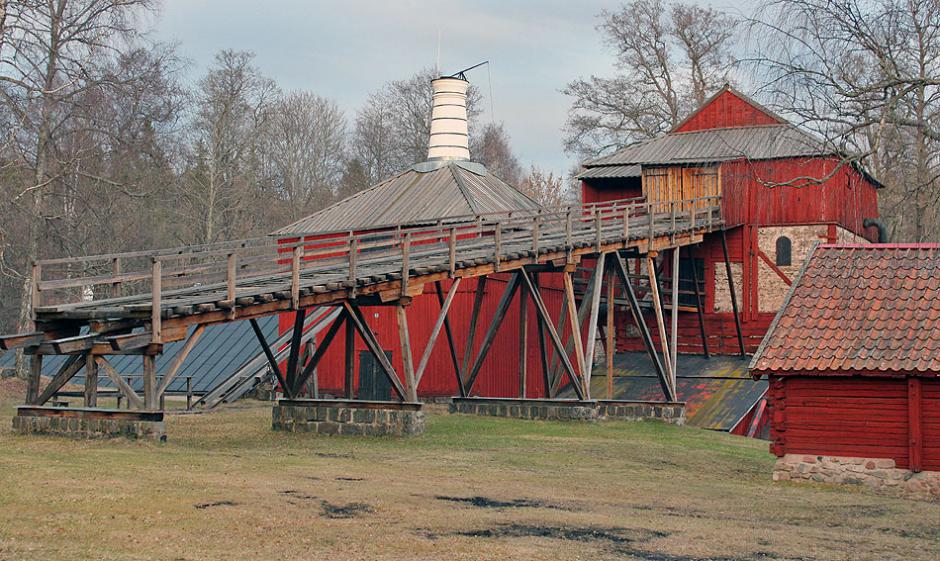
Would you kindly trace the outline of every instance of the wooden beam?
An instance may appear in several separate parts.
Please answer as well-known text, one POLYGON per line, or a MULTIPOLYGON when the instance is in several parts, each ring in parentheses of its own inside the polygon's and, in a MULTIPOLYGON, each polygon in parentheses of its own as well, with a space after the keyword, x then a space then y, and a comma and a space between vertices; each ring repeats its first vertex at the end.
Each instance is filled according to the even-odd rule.
MULTIPOLYGON (((518 387, 519 398, 526 399, 526 389, 528 362, 528 291, 524 289, 519 291, 519 352, 518 387)), ((537 248, 532 251, 537 257, 537 248)))
POLYGON ((95 356, 89 353, 85 357, 85 373, 84 396, 84 406, 93 408, 97 407, 98 387, 98 368, 95 356))
POLYGON ((144 408, 147 410, 157 410, 159 401, 156 390, 156 378, 155 357, 151 355, 142 355, 143 369, 143 378, 144 408))
POLYGON ((582 338, 582 333, 579 314, 577 313, 573 285, 570 272, 564 271, 563 276, 567 307, 566 313, 570 323, 571 338, 568 340, 573 343, 577 367, 579 375, 583 376, 586 369, 582 338))
POLYGON ((406 391, 392 365, 381 346, 368 326, 359 308, 353 303, 349 301, 344 301, 343 304, 347 312, 347 320, 352 322, 355 326, 361 337, 382 368, 387 377, 401 400, 406 400, 406 391))
POLYGON ((558 334, 551 323, 548 311, 538 290, 532 283, 524 269, 520 269, 519 275, 523 280, 532 297, 536 305, 536 309, 542 317, 544 322, 548 329, 551 340, 559 357, 563 367, 568 374, 572 384, 579 399, 585 399, 585 395, 578 376, 575 372, 566 351, 558 334))
POLYGON ((405 380, 406 402, 417 402, 417 388, 409 330, 405 305, 400 304, 396 309, 401 353, 403 365, 403 371, 405 380))
POLYGON ((45 340, 45 336, 43 332, 33 332, 4 336, 0 336, 0 350, 11 350, 23 347, 38 345, 45 340))
POLYGON ((746 356, 746 352, 742 332, 740 317, 736 295, 734 288, 734 283, 729 255, 725 230, 721 229, 721 235, 722 247, 732 307, 733 314, 740 351, 741 356, 746 356))
MULTIPOLYGON (((467 344, 465 349, 461 373, 466 376, 470 363, 470 359, 473 355, 476 330, 479 317, 485 295, 485 290, 488 277, 483 276, 478 278, 476 288, 470 319, 467 344)), ((466 382, 467 378, 465 376, 464 381, 464 386, 467 386, 466 382)))
POLYGON ((55 354, 67 354, 85 351, 91 349, 96 339, 101 336, 97 333, 90 333, 88 334, 51 340, 44 343, 39 347, 45 347, 50 346, 53 350, 55 354))
POLYGON ((494 340, 497 332, 503 321, 512 299, 519 285, 520 272, 516 272, 510 279, 506 287, 494 313, 493 319, 482 343, 473 365, 468 374, 469 377, 466 384, 468 394, 472 392, 473 387, 483 363, 494 340))
POLYGON ((349 330, 350 323, 347 312, 344 310, 333 322, 325 334, 321 344, 317 345, 315 350, 307 362, 296 382, 291 393, 295 395, 299 394, 303 386, 314 373, 318 364, 327 350, 344 322, 349 330))
MULTIPOLYGON (((304 328, 306 313, 306 307, 296 310, 290 349, 285 374, 285 378, 288 384, 286 390, 292 391, 297 377, 297 371, 299 356, 304 328)), ((293 393, 287 397, 294 398, 293 393)))
POLYGON ((121 351, 145 347, 151 344, 153 340, 153 335, 149 332, 146 331, 142 332, 117 335, 106 337, 105 340, 114 351, 121 351))
MULTIPOLYGON (((545 397, 549 398, 553 398, 548 349, 546 342, 546 332, 541 315, 536 312, 536 323, 538 334, 539 349, 542 366, 542 374, 545 393, 545 397)), ((537 274, 532 277, 533 286, 539 287, 537 274)), ((566 307, 563 301, 562 310, 566 307)), ((566 293, 562 298, 566 300, 566 293)))
POLYGON ((671 322, 671 356, 670 363, 672 367, 672 383, 675 390, 677 382, 677 373, 678 369, 677 358, 677 342, 679 307, 679 272, 680 258, 679 247, 672 249, 672 286, 670 318, 671 322))
POLYGON ((168 371, 163 375, 157 391, 158 398, 163 395, 178 373, 181 367, 205 330, 205 325, 198 325, 191 334, 182 348, 175 358, 168 371))
POLYGON ((252 328, 273 373, 277 379, 283 391, 287 393, 287 382, 273 353, 256 319, 252 318, 249 321, 252 328))
POLYGON ((661 347, 666 374, 669 381, 670 391, 670 395, 675 395, 675 387, 673 384, 674 377, 671 362, 671 358, 665 326, 662 303, 660 296, 659 287, 656 271, 655 257, 647 253, 647 269, 653 303, 653 309, 656 320, 661 343, 661 347))
MULTIPOLYGON (((419 385, 431 356, 434 346, 442 328, 447 325, 448 312, 456 295, 462 279, 458 278, 453 281, 446 298, 441 303, 441 308, 436 322, 429 337, 425 350, 419 362, 418 367, 415 373, 415 387, 419 385)), ((457 362, 456 353, 451 352, 455 368, 457 367, 457 362)), ((462 386, 462 381, 458 372, 458 383, 462 386)), ((440 288, 439 282, 437 283, 438 291, 440 288)), ((463 388, 461 387, 461 396, 463 392, 463 388)), ((451 349, 453 352, 453 345, 451 349)))
POLYGON ((909 469, 914 472, 920 472, 923 468, 923 418, 922 379, 916 376, 909 376, 908 381, 908 401, 909 455, 909 469))
POLYGON ((792 286, 792 281, 766 254, 766 253, 759 249, 758 249, 757 253, 761 260, 763 260, 777 275, 787 286, 792 286))
POLYGON ((615 305, 614 274, 612 273, 608 275, 608 279, 605 339, 605 354, 607 375, 606 378, 606 396, 608 400, 613 400, 613 362, 615 351, 615 323, 614 319, 615 305))
POLYGON ((585 370, 583 371, 585 391, 585 399, 590 399, 590 388, 594 359, 594 352, 596 344, 598 323, 599 319, 599 307, 602 294, 602 286, 605 268, 606 256, 608 254, 602 253, 598 255, 595 269, 594 284, 591 291, 590 310, 588 324, 587 345, 585 351, 585 370))
MULTIPOLYGON (((594 269, 588 283, 588 289, 583 298, 577 310, 577 325, 580 326, 586 321, 590 306, 594 284, 594 276, 598 270, 594 269)), ((562 371, 562 363, 556 362, 554 367, 553 376, 553 391, 557 394, 561 382, 563 378, 562 371)), ((566 316, 566 310, 563 308, 560 314, 557 331, 559 336, 563 335, 563 331, 564 322, 562 321, 566 316)), ((563 344, 566 355, 572 351, 575 343, 574 339, 570 338, 563 344)), ((578 341, 581 342, 581 332, 579 327, 578 334, 578 341)), ((583 371, 579 371, 579 376, 583 376, 583 371)), ((568 299, 573 301, 573 298, 568 299)), ((568 307, 571 307, 570 302, 568 307)))
POLYGON ((696 262, 694 258, 694 254, 691 246, 687 248, 691 265, 695 297, 696 299, 696 310, 700 334, 703 347, 703 353, 706 359, 710 357, 704 320, 703 305, 701 297, 697 269, 696 262))
POLYGON ((343 386, 345 399, 353 399, 355 391, 355 346, 356 340, 355 336, 356 332, 354 322, 346 320, 345 325, 344 354, 344 384, 343 386))
POLYGON ((119 390, 128 400, 129 406, 138 409, 143 409, 143 402, 140 397, 127 382, 116 371, 107 359, 101 356, 96 356, 95 359, 97 364, 111 380, 119 390))
POLYGON ((645 347, 651 359, 666 400, 675 401, 676 397, 668 381, 666 373, 657 353, 650 333, 645 321, 623 260, 619 255, 613 256, 615 266, 614 271, 618 276, 625 290, 631 311, 645 347))
MULTIPOLYGON (((448 346, 452 361, 459 392, 461 397, 466 397, 466 391, 463 380, 463 374, 457 352, 456 345, 448 314, 444 313, 444 328, 448 343, 448 346)), ((436 294, 442 311, 445 306, 445 300, 440 281, 435 281, 436 294)), ((462 278, 457 278, 452 282, 461 282, 462 278)))
POLYGON ((74 377, 84 364, 84 355, 69 355, 56 374, 45 387, 36 400, 32 405, 43 405, 60 389, 74 377))
POLYGON ((27 383, 26 404, 36 404, 39 392, 39 388, 41 377, 43 355, 33 355, 29 357, 30 363, 27 383))

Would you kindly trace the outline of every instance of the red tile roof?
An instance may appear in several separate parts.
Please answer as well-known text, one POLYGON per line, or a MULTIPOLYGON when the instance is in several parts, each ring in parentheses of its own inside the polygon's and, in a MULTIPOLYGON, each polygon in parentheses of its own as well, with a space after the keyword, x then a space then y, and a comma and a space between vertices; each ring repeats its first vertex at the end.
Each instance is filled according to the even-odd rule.
POLYGON ((752 361, 750 368, 752 374, 843 374, 898 375, 906 373, 940 376, 940 244, 874 244, 870 245, 818 245, 810 256, 752 361))

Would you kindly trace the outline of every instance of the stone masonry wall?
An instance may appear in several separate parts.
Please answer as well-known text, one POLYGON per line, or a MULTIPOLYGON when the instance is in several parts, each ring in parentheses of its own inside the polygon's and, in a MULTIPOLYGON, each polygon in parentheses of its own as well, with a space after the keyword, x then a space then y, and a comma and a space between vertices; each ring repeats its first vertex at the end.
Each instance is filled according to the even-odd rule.
MULTIPOLYGON (((776 240, 784 235, 791 240, 791 266, 778 266, 791 281, 796 277, 814 244, 818 242, 824 243, 828 237, 828 225, 762 227, 758 229, 758 247, 772 262, 776 263, 776 240)), ((781 308, 786 295, 790 288, 763 259, 758 259, 758 298, 760 312, 776 312, 781 308)))
POLYGON ((817 456, 798 454, 787 454, 776 461, 773 474, 773 481, 786 481, 862 485, 890 494, 920 499, 940 501, 940 472, 926 471, 915 473, 909 470, 897 468, 894 460, 881 458, 877 459, 852 457, 817 456))
POLYGON ((166 430, 164 421, 146 421, 121 419, 18 415, 13 418, 13 431, 20 434, 37 434, 66 436, 76 438, 118 438, 141 439, 166 441, 166 430))
POLYGON ((330 405, 318 403, 300 404, 294 403, 274 405, 272 415, 272 429, 291 432, 306 432, 327 435, 392 436, 407 436, 421 434, 425 429, 425 413, 420 410, 412 410, 372 408, 359 408, 342 405, 330 405))
MULTIPOLYGON (((726 270, 723 262, 716 264, 714 275, 715 279, 714 284, 714 312, 718 313, 725 312, 732 312, 733 310, 726 270)), ((736 299, 738 306, 742 306, 743 299, 742 296, 742 263, 731 262, 731 267, 736 299)))
POLYGON ((598 401, 580 402, 572 401, 568 402, 544 400, 497 399, 455 398, 450 407, 450 413, 471 414, 475 415, 508 417, 525 419, 579 421, 614 420, 644 420, 651 419, 676 424, 684 424, 684 403, 612 402, 598 401))
POLYGON ((681 425, 685 423, 685 408, 684 403, 648 403, 638 402, 634 403, 626 402, 610 402, 600 401, 597 406, 599 418, 614 420, 657 420, 672 424, 681 425))

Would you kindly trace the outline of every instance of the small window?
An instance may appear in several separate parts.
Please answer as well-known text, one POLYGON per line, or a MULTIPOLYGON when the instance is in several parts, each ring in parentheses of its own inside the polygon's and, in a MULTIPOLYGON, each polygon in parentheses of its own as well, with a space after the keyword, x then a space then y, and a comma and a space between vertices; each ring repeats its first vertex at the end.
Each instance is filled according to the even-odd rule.
POLYGON ((790 239, 784 235, 776 239, 776 257, 775 261, 777 266, 790 266, 792 263, 792 244, 790 239))

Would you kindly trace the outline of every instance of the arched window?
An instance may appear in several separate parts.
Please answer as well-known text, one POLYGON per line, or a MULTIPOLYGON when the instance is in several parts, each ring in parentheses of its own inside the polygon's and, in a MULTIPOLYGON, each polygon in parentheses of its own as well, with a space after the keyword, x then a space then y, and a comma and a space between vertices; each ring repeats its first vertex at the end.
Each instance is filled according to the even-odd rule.
POLYGON ((777 237, 776 244, 776 256, 775 260, 777 266, 790 266, 792 263, 792 244, 790 239, 785 236, 777 237))

